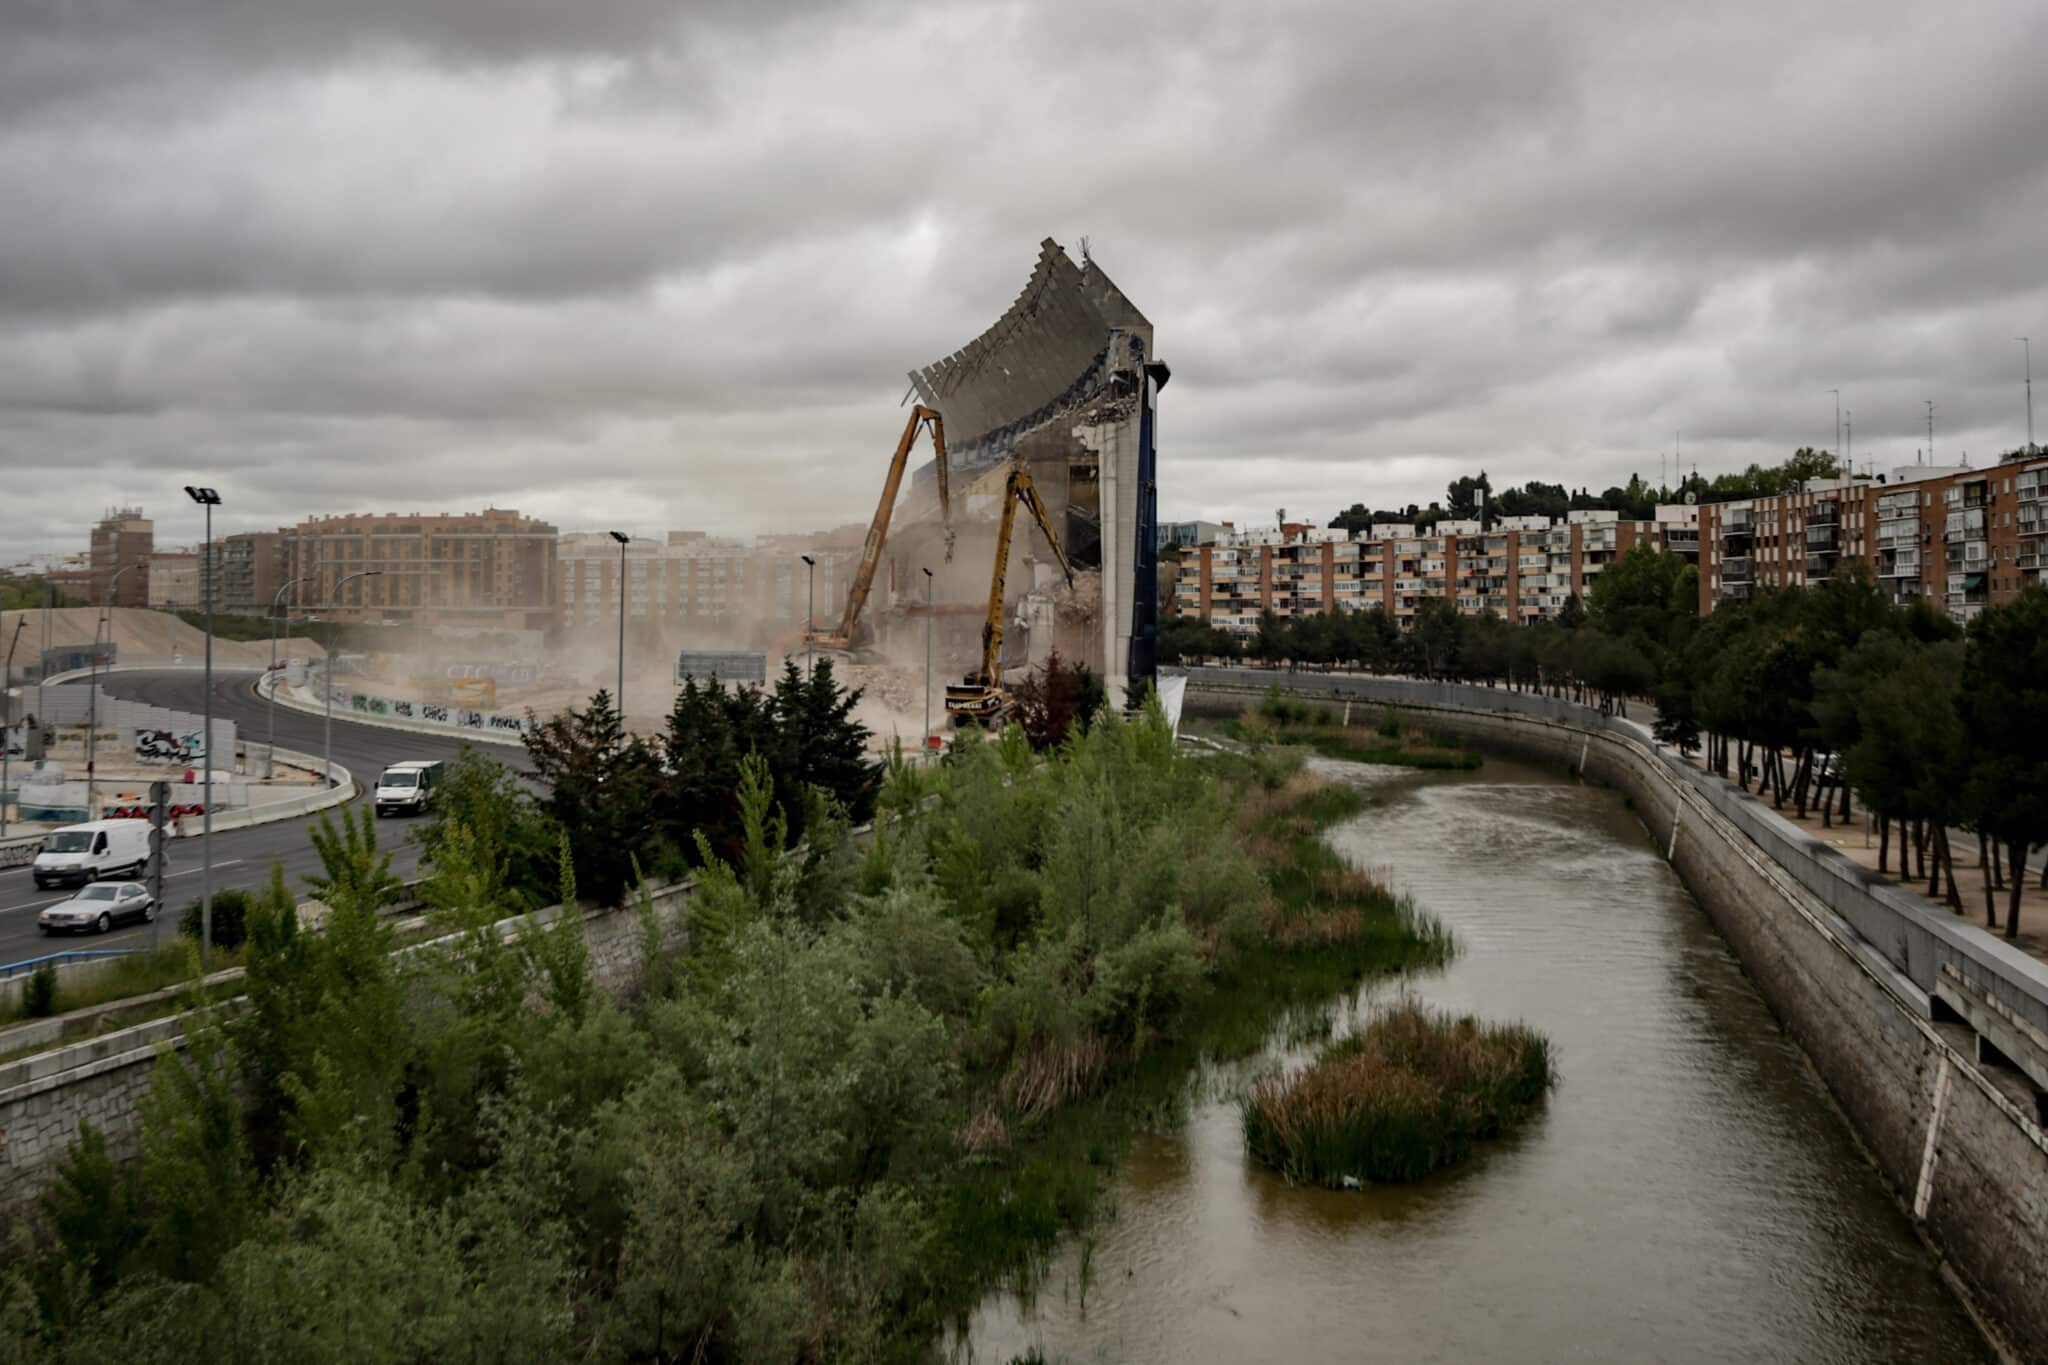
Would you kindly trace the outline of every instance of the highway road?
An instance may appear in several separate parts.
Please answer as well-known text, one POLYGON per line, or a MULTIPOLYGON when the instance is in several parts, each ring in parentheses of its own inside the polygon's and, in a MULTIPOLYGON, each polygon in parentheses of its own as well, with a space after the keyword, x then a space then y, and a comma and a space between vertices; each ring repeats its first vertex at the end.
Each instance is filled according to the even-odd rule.
MULTIPOLYGON (((317 815, 213 835, 214 886, 258 891, 269 882, 273 862, 282 861, 289 885, 303 895, 306 877, 318 871, 319 861, 306 834, 317 815)), ((157 926, 132 924, 103 935, 43 937, 35 925, 40 908, 67 898, 69 891, 38 891, 27 868, 0 870, 0 965, 65 950, 148 946, 157 926)), ((451 759, 465 746, 462 740, 353 723, 337 711, 333 724, 333 759, 356 779, 358 795, 351 805, 362 805, 378 773, 391 763, 411 759, 451 759)), ((199 714, 204 702, 204 674, 194 669, 109 674, 100 683, 111 694, 199 714)), ((236 721, 243 742, 260 744, 268 734, 267 704, 255 695, 256 670, 214 671, 215 714, 236 721)), ((199 897, 201 840, 194 837, 169 842, 165 884, 166 914, 159 915, 165 942, 175 931, 175 916, 199 897)), ((276 742, 282 747, 318 757, 322 752, 322 719, 279 706, 276 711, 276 742)), ((419 851, 408 836, 417 818, 396 817, 376 822, 380 847, 394 851, 393 871, 406 878, 416 875, 419 851)), ((507 746, 483 746, 490 757, 523 766, 523 752, 507 746)))

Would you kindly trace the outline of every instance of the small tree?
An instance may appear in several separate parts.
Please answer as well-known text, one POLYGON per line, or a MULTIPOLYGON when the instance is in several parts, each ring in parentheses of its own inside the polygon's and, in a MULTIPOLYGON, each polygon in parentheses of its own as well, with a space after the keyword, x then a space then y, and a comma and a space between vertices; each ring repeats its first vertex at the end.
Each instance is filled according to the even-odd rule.
POLYGON ((634 879, 634 862, 655 840, 660 772, 653 753, 639 738, 627 736, 608 692, 599 691, 585 710, 572 709, 529 728, 524 740, 535 776, 550 789, 544 808, 568 838, 574 852, 578 885, 601 904, 617 905, 634 879))
POLYGON ((365 805, 356 814, 343 807, 338 827, 325 810, 309 835, 322 860, 323 872, 306 880, 314 897, 333 910, 356 909, 373 915, 398 900, 404 890, 403 883, 391 871, 392 853, 380 852, 371 810, 365 805))
POLYGON ((1035 670, 1014 689, 1016 721, 1035 748, 1042 750, 1057 746, 1077 727, 1084 733, 1105 699, 1103 687, 1085 666, 1069 668, 1055 649, 1040 669, 1035 670))
POLYGON ((507 901, 520 910, 546 903, 554 889, 558 833, 525 784, 503 764, 480 753, 474 746, 465 745, 457 757, 446 765, 431 818, 421 824, 414 836, 422 849, 422 862, 437 869, 443 860, 443 845, 459 830, 494 849, 501 866, 498 880, 507 901))
POLYGON ((2004 936, 2016 938, 2028 849, 2048 843, 2048 590, 2031 586, 2008 602, 1989 607, 1971 624, 1962 669, 1960 705, 1970 739, 1965 805, 1980 830, 2009 849, 2010 889, 2004 936))
MULTIPOLYGON (((247 937, 246 921, 255 898, 243 890, 231 888, 216 892, 211 896, 212 946, 218 949, 232 949, 240 946, 247 937)), ((202 902, 195 900, 186 907, 179 919, 179 933, 196 940, 201 936, 204 916, 202 902)))

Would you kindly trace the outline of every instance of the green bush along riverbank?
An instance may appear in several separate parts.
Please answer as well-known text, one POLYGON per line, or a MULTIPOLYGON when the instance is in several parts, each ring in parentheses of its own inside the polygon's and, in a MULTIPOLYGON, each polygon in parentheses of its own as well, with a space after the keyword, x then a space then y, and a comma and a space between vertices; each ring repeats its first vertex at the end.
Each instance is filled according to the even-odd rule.
MULTIPOLYGON (((1320 1006, 1365 977, 1447 957, 1449 938, 1330 851, 1316 831, 1358 808, 1357 793, 1317 781, 1284 757, 1196 759, 1178 752, 1156 708, 1134 723, 1109 716, 1042 756, 1018 733, 962 745, 942 768, 892 767, 865 842, 814 787, 797 838, 765 760, 742 761, 726 846, 702 846, 687 956, 669 950, 644 899, 645 971, 634 998, 616 1002, 594 990, 576 917, 501 941, 485 927, 520 904, 507 879, 542 847, 519 799, 473 803, 468 821, 438 830, 426 900, 457 946, 394 956, 382 907, 397 890, 368 821, 322 830, 324 929, 302 933, 282 879, 246 913, 247 1009, 157 1065, 135 1162, 121 1165, 86 1127, 0 1284, 11 1360, 888 1360, 929 1358, 941 1331, 998 1284, 1029 1279, 1057 1237, 1091 1217, 1104 1178, 1135 1131, 1176 1121, 1201 1060, 1253 1053, 1291 1009, 1320 1006)), ((562 836, 555 862, 569 901, 580 856, 562 836)))

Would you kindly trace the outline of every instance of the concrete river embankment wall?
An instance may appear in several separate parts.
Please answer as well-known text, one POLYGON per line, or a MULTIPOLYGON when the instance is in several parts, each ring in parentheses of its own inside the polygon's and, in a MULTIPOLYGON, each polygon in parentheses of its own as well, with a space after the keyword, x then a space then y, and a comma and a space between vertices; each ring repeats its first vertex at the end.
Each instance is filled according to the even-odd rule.
POLYGON ((1736 788, 1653 741, 1644 726, 1561 700, 1496 688, 1343 675, 1204 668, 1190 674, 1189 712, 1234 712, 1278 680, 1284 692, 1331 706, 1400 707, 1415 723, 1481 747, 1558 765, 1622 791, 1789 1033, 1801 1046, 1901 1202, 2012 1351, 2031 1361, 2048 1359, 2048 968, 1850 861, 1736 788))

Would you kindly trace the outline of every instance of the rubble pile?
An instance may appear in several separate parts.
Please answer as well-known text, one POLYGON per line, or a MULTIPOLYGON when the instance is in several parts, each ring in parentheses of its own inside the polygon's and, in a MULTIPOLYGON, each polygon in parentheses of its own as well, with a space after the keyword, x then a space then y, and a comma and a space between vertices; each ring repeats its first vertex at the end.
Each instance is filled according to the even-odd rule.
MULTIPOLYGON (((845 686, 862 690, 864 702, 870 702, 891 712, 908 714, 919 711, 925 700, 925 680, 922 666, 914 669, 888 664, 834 663, 834 672, 845 686)), ((943 679, 937 679, 933 686, 943 686, 943 679)))
POLYGON ((1052 596, 1056 612, 1062 621, 1084 626, 1091 626, 1099 620, 1101 605, 1101 574, 1099 569, 1082 569, 1075 573, 1074 586, 1070 588, 1061 582, 1052 596))

